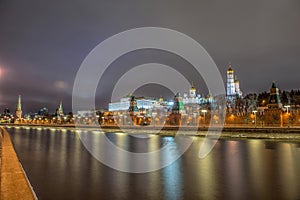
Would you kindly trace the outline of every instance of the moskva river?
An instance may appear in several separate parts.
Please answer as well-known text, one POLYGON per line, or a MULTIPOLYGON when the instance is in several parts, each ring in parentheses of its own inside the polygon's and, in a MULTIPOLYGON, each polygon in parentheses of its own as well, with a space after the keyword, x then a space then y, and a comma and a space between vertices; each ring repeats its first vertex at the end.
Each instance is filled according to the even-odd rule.
MULTIPOLYGON (((73 129, 55 128, 8 128, 12 140, 17 153, 31 184, 39 199, 63 200, 114 199, 137 199, 141 200, 154 199, 166 199, 170 200, 183 199, 191 200, 198 199, 300 199, 300 142, 263 140, 228 140, 220 139, 208 156, 203 159, 198 159, 199 149, 205 138, 196 137, 188 150, 174 163, 162 169, 147 173, 127 173, 118 171, 103 164, 93 157, 81 142, 78 132, 73 129)), ((176 143, 173 137, 162 137, 154 135, 139 134, 139 137, 117 132, 106 133, 90 130, 82 130, 81 133, 92 137, 94 147, 110 156, 104 147, 99 144, 104 133, 110 140, 121 148, 134 152, 145 152, 157 149, 167 144, 173 145, 176 153, 176 143)), ((115 160, 119 165, 128 164, 128 160, 121 157, 116 156, 115 160)), ((156 160, 149 160, 148 163, 159 162, 163 159, 168 159, 168 155, 163 155, 156 160)))

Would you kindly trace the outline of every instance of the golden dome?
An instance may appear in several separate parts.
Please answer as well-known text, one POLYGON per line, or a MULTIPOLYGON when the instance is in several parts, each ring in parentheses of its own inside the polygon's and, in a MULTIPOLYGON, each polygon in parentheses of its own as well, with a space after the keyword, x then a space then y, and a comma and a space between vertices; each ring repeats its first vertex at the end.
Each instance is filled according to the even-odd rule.
POLYGON ((234 71, 231 66, 230 66, 228 70, 226 71, 229 72, 234 72, 234 71))

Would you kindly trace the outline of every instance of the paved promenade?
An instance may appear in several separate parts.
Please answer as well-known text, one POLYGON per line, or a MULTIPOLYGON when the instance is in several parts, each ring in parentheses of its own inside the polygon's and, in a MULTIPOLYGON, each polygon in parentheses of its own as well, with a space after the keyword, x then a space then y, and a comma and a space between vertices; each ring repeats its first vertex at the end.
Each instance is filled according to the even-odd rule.
POLYGON ((10 139, 9 135, 6 130, 0 127, 1 136, 0 137, 0 142, 2 142, 2 151, 0 156, 1 172, 0 180, 1 184, 0 189, 0 200, 30 200, 37 199, 25 174, 19 161, 10 139))

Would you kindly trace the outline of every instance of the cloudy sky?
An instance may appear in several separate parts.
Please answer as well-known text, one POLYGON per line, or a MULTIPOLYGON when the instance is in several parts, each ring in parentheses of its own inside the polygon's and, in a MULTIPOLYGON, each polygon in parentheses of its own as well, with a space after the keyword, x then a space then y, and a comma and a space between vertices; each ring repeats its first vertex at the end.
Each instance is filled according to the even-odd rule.
MULTIPOLYGON (((211 0, 184 1, 170 0, 159 1, 121 0, 102 1, 98 0, 51 0, 46 1, 34 0, 0 0, 0 112, 7 106, 13 111, 18 97, 21 93, 23 100, 23 111, 35 111, 45 106, 52 112, 62 99, 66 111, 71 111, 71 99, 73 83, 77 72, 83 60, 92 49, 102 41, 111 36, 125 30, 134 28, 151 26, 168 28, 176 30, 186 34, 200 43, 213 58, 224 78, 229 62, 231 62, 241 83, 241 87, 244 93, 267 91, 274 79, 281 89, 300 89, 299 77, 300 73, 300 0, 227 0, 223 1, 211 0)), ((127 70, 138 64, 153 62, 163 63, 176 68, 184 72, 187 63, 176 56, 166 52, 146 50, 147 51, 134 52, 120 58, 113 63, 102 85, 99 84, 97 95, 98 106, 105 106, 108 102, 113 87, 111 82, 115 81, 127 70)), ((152 86, 147 86, 138 91, 139 95, 144 93, 144 95, 170 96, 169 90, 152 86)), ((194 82, 200 93, 206 93, 206 87, 202 80, 192 73, 187 73, 185 77, 194 82)))

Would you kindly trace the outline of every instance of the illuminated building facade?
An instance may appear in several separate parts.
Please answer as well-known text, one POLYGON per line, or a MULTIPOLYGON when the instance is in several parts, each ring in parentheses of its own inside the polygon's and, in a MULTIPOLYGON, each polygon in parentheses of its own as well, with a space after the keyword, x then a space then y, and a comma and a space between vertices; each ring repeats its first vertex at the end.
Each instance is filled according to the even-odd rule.
POLYGON ((227 73, 226 92, 227 100, 230 101, 235 101, 237 97, 238 98, 241 98, 242 96, 242 92, 240 88, 240 83, 237 79, 237 78, 234 73, 234 71, 230 63, 227 73))
POLYGON ((61 100, 58 109, 57 107, 56 113, 57 117, 63 117, 64 116, 63 109, 62 101, 61 100))
MULTIPOLYGON (((136 97, 138 98, 134 98, 136 102, 136 106, 138 110, 149 111, 159 108, 163 109, 164 108, 168 108, 172 107, 173 103, 174 102, 169 102, 165 101, 161 98, 158 100, 157 100, 153 98, 141 97, 136 97)), ((132 96, 127 96, 122 98, 120 98, 122 99, 118 102, 109 103, 108 110, 112 112, 117 112, 128 111, 128 110, 131 105, 131 100, 132 96)))
POLYGON ((213 97, 212 99, 211 95, 207 95, 207 97, 203 97, 199 94, 197 94, 196 89, 192 83, 191 89, 190 87, 189 93, 186 92, 183 94, 182 101, 185 106, 189 104, 197 104, 202 105, 200 104, 212 103, 213 101, 213 97))

